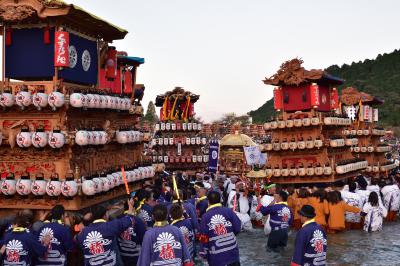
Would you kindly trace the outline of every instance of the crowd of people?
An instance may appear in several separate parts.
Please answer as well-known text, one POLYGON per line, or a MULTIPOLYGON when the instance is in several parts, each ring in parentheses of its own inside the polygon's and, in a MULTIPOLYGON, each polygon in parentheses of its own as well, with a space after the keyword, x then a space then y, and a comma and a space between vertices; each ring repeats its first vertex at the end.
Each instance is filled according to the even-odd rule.
POLYGON ((161 177, 130 195, 129 199, 111 204, 108 208, 103 205, 94 206, 79 215, 65 211, 62 205, 57 205, 48 213, 43 213, 41 217, 34 217, 31 210, 22 210, 15 215, 0 221, 1 235, 0 241, 2 261, 4 266, 19 265, 83 265, 88 266, 111 265, 183 265, 187 266, 201 263, 213 266, 227 265, 232 266, 240 265, 239 248, 236 237, 241 231, 252 231, 255 226, 264 225, 264 232, 268 235, 267 246, 269 252, 279 252, 287 246, 289 229, 293 228, 297 230, 292 265, 326 265, 327 234, 350 230, 362 229, 367 232, 382 231, 383 220, 395 221, 400 208, 400 175, 393 175, 389 178, 371 180, 361 176, 347 182, 337 182, 330 185, 312 185, 305 187, 284 186, 269 184, 261 187, 234 176, 198 174, 190 179, 185 173, 178 173, 174 179, 166 175, 161 177))

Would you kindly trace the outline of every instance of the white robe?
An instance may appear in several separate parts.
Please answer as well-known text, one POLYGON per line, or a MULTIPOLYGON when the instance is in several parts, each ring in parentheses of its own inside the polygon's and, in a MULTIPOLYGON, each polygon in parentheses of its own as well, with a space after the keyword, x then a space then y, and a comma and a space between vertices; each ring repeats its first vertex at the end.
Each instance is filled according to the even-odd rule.
MULTIPOLYGON (((362 209, 363 207, 363 200, 361 195, 360 194, 348 191, 342 190, 341 193, 343 200, 348 204, 355 207, 362 209)), ((355 213, 347 212, 345 214, 345 220, 348 222, 355 223, 359 223, 361 219, 361 217, 359 213, 355 213)))
POLYGON ((389 211, 399 211, 400 207, 400 190, 398 186, 399 185, 387 185, 382 188, 381 191, 383 195, 383 201, 385 208, 389 211))
POLYGON ((380 231, 382 230, 383 218, 387 216, 387 212, 386 208, 382 205, 378 203, 378 206, 373 206, 368 202, 364 205, 363 210, 363 212, 366 213, 364 224, 364 230, 368 232, 380 231))
MULTIPOLYGON (((243 196, 243 192, 239 192, 238 195, 240 196, 236 198, 236 209, 234 210, 236 214, 241 221, 242 226, 242 230, 249 231, 253 230, 250 217, 248 213, 250 208, 249 203, 249 201, 247 197, 243 196)), ((232 189, 228 196, 228 207, 234 209, 236 191, 232 189)))

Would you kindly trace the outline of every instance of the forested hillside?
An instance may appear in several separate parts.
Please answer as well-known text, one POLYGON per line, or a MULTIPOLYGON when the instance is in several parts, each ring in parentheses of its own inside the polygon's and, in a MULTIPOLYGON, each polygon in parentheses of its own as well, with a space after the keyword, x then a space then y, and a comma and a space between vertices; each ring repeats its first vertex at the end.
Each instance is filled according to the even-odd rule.
MULTIPOLYGON (((345 79, 345 84, 338 89, 351 86, 368 93, 381 98, 386 102, 380 107, 380 119, 382 124, 388 126, 400 126, 400 51, 396 50, 388 54, 379 55, 373 60, 367 59, 362 62, 354 62, 350 65, 345 64, 341 66, 334 65, 327 68, 326 71, 335 76, 345 79)), ((261 123, 270 118, 274 114, 273 103, 272 98, 255 111, 248 112, 252 117, 254 122, 261 123)))

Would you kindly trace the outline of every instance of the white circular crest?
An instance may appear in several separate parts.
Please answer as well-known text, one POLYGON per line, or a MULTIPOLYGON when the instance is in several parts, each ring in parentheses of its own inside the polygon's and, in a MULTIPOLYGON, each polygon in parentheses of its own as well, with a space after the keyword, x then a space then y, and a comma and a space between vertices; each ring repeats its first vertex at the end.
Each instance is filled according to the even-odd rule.
POLYGON ((215 151, 212 151, 212 158, 215 160, 216 159, 218 155, 217 151, 213 150, 215 151))
POLYGON ((76 66, 77 62, 77 57, 78 57, 76 48, 72 45, 70 46, 69 47, 69 66, 70 68, 74 68, 76 66))
POLYGON ((91 58, 90 54, 88 50, 84 50, 82 54, 82 66, 84 71, 88 71, 90 67, 91 62, 91 58))

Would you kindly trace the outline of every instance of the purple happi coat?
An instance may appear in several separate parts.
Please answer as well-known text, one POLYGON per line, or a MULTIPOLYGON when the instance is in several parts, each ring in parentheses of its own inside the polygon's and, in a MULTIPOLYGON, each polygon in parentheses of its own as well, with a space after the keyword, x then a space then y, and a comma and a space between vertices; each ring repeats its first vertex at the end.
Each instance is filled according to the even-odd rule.
POLYGON ((200 225, 200 236, 201 248, 200 255, 206 257, 210 266, 220 266, 230 264, 239 261, 239 251, 237 243, 236 236, 241 230, 241 221, 231 209, 222 207, 220 203, 209 207, 203 216, 200 225))
POLYGON ((5 251, 3 259, 3 266, 28 266, 32 265, 32 260, 35 258, 45 256, 47 248, 41 244, 35 237, 34 235, 28 232, 22 227, 20 231, 18 228, 13 230, 5 235, 3 243, 5 247, 5 251))
POLYGON ((67 252, 72 251, 74 248, 73 238, 72 233, 70 228, 61 223, 61 221, 54 221, 50 222, 45 222, 44 224, 38 232, 38 240, 41 241, 44 237, 49 236, 51 237, 51 242, 47 251, 47 255, 44 259, 43 257, 38 258, 38 263, 37 261, 36 266, 43 266, 47 265, 52 266, 66 265, 66 258, 67 252))
POLYGON ((135 222, 124 231, 118 236, 118 245, 121 257, 125 265, 136 265, 139 257, 142 243, 144 235, 146 231, 146 226, 144 222, 139 217, 134 217, 135 222))
POLYGON ((191 261, 190 252, 189 254, 184 237, 180 230, 174 226, 168 225, 165 221, 165 224, 158 225, 158 223, 155 223, 154 227, 146 232, 144 238, 141 251, 138 262, 138 266, 160 265, 179 266, 191 261))
POLYGON ((97 220, 82 230, 77 236, 77 240, 83 250, 84 256, 85 266, 112 266, 117 265, 116 245, 115 240, 123 231, 134 224, 134 220, 133 216, 127 216, 107 222, 104 220, 97 220))
POLYGON ((304 225, 297 233, 295 243, 295 247, 294 254, 292 260, 292 266, 305 265, 313 266, 322 265, 326 265, 327 238, 325 233, 321 226, 316 223, 313 220, 308 223, 304 225))
POLYGON ((182 220, 177 220, 172 222, 171 225, 172 225, 178 228, 182 233, 186 243, 188 250, 191 255, 191 258, 194 258, 195 248, 195 231, 193 227, 191 219, 180 219, 182 220))

